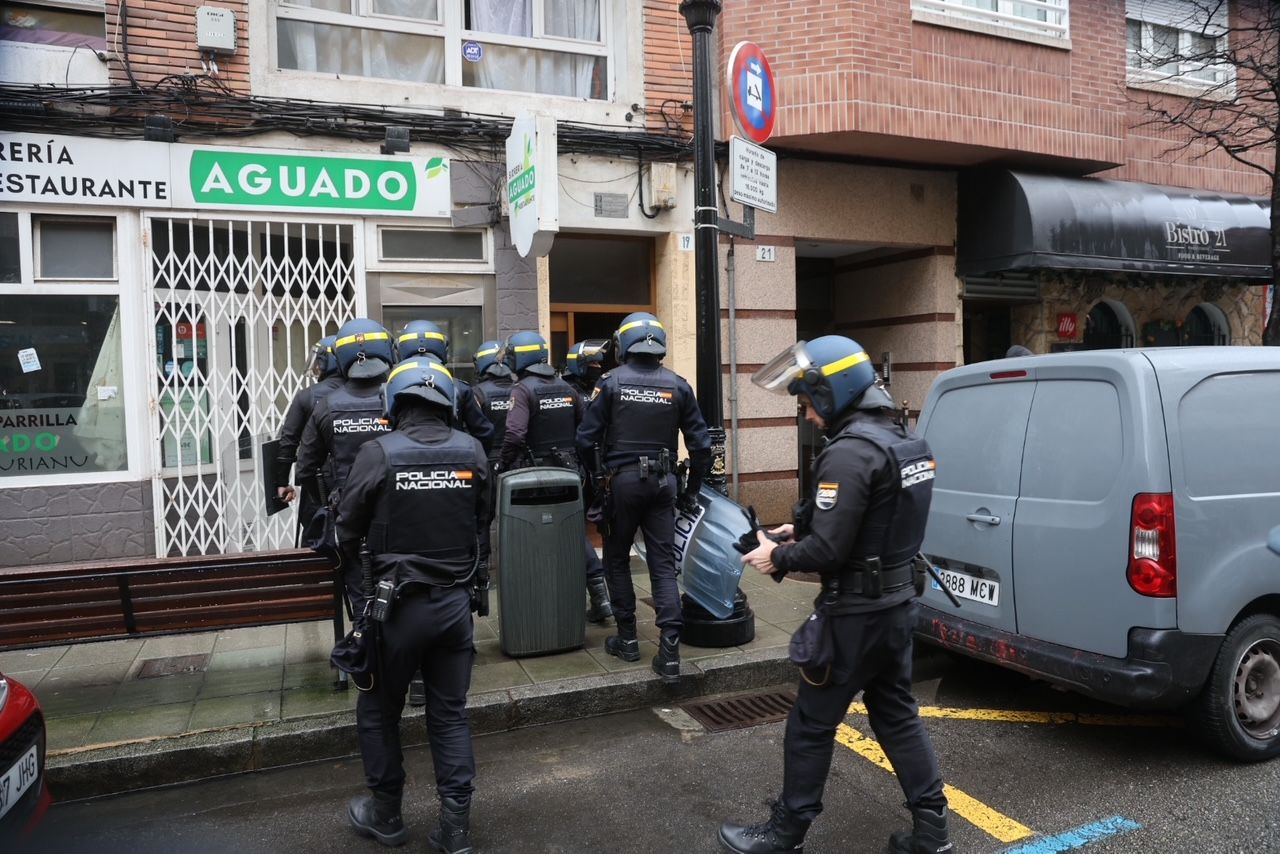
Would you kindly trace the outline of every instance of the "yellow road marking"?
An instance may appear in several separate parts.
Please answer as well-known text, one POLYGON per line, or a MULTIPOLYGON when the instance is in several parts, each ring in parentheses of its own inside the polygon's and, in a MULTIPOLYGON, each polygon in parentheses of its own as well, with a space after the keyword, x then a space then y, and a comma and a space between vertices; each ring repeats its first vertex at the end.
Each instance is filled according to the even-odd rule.
MULTIPOLYGON (((952 786, 944 785, 944 792, 948 800, 950 810, 1001 842, 1010 843, 1035 835, 1031 829, 993 809, 952 786)), ((893 768, 878 742, 868 738, 848 725, 842 723, 837 728, 836 741, 852 750, 881 768, 893 774, 893 768)))
MULTIPOLYGON (((927 706, 920 706, 919 711, 920 717, 959 720, 1037 724, 1065 724, 1074 723, 1083 725, 1133 727, 1176 727, 1181 725, 1181 720, 1172 716, 1144 715, 1114 715, 987 709, 969 709, 927 706)), ((866 715, 867 711, 864 703, 854 703, 849 708, 850 713, 866 715)))

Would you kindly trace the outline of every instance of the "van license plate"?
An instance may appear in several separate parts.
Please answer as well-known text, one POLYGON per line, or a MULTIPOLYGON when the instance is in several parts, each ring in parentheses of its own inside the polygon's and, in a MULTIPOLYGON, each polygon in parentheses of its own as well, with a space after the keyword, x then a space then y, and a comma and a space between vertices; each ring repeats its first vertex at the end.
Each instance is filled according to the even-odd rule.
POLYGON ((38 748, 33 744, 21 759, 9 768, 0 778, 0 818, 10 810, 39 776, 38 748))
MULTIPOLYGON (((999 582, 981 578, 967 574, 941 568, 935 567, 942 580, 955 596, 993 606, 998 606, 1000 587, 999 582)), ((933 589, 940 589, 938 582, 933 580, 932 585, 933 589)))

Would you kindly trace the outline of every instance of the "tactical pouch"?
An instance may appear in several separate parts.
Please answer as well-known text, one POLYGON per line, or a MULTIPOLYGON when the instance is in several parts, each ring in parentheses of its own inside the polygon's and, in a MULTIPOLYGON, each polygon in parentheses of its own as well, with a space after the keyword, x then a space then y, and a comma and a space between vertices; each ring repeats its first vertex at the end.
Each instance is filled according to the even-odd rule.
POLYGON ((792 635, 789 645, 789 660, 800 668, 801 675, 805 682, 815 687, 823 687, 828 683, 835 655, 834 644, 829 618, 822 608, 817 608, 792 635))
POLYGON ((798 540, 809 535, 814 511, 814 503, 808 499, 794 504, 793 511, 794 540, 798 540))

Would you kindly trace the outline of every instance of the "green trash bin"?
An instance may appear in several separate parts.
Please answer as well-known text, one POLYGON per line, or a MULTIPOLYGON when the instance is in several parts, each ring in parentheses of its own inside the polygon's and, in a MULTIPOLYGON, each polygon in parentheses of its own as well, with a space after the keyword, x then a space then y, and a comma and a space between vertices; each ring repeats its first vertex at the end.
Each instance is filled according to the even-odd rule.
POLYGON ((533 467, 506 473, 499 477, 498 564, 499 638, 503 653, 515 657, 548 654, 581 648, 585 641, 585 608, 584 517, 581 480, 575 471, 552 467, 533 467))

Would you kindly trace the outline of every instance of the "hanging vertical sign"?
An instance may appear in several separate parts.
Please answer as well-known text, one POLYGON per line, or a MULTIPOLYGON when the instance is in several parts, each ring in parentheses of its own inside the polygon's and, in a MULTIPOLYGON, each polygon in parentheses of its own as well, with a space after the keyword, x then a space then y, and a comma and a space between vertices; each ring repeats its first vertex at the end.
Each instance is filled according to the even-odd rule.
POLYGON ((778 97, 776 81, 767 59, 761 49, 755 43, 743 41, 738 43, 731 53, 727 67, 727 85, 730 93, 729 102, 731 114, 740 133, 752 142, 761 145, 769 139, 775 128, 778 105, 778 97))
POLYGON ((554 117, 521 112, 514 119, 511 132, 506 141, 506 176, 510 226, 513 242, 522 257, 544 256, 550 249, 558 228, 558 196, 557 131, 554 117))

